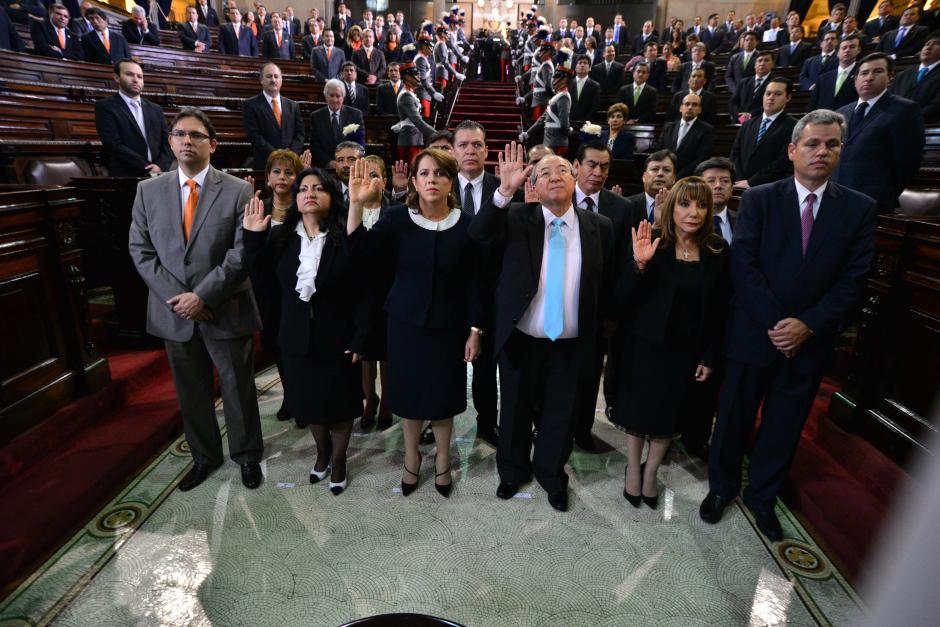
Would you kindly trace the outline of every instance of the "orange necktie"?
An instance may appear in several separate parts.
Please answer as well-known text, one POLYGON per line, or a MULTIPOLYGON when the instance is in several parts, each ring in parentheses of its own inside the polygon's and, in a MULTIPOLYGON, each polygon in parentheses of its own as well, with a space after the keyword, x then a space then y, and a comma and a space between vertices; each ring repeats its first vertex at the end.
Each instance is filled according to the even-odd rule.
POLYGON ((66 40, 64 30, 60 31, 59 29, 56 29, 57 34, 60 45, 60 49, 65 50, 66 46, 66 40))
POLYGON ((183 215, 183 220, 184 238, 188 241, 194 219, 199 198, 197 187, 197 183, 194 179, 190 179, 185 182, 190 187, 190 193, 187 200, 183 215))
POLYGON ((281 126, 282 122, 281 110, 277 99, 272 99, 271 103, 272 105, 273 114, 275 118, 278 125, 281 126))
POLYGON ((396 95, 397 95, 399 88, 400 87, 396 84, 393 84, 393 90, 396 95))
POLYGON ((326 52, 326 56, 328 61, 330 60, 331 54, 331 49, 328 48, 326 52))
POLYGON ((108 35, 105 34, 103 37, 103 43, 105 48, 108 53, 110 53, 110 46, 109 39, 108 35))
POLYGON ((276 34, 276 37, 278 48, 281 48, 282 38, 280 34, 276 34))

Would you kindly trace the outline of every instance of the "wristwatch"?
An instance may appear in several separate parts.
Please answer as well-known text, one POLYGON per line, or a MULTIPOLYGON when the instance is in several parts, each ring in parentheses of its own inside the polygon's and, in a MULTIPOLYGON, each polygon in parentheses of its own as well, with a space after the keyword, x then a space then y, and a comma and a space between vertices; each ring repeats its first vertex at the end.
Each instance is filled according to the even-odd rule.
POLYGON ((484 331, 482 328, 476 327, 471 327, 471 331, 481 337, 484 335, 484 331))

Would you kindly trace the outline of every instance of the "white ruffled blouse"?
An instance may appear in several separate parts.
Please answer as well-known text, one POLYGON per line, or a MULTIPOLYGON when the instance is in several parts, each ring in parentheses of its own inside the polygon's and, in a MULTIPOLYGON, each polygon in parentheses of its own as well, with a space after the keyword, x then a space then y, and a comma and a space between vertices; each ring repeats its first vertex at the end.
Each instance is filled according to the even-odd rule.
POLYGON ((326 240, 326 233, 321 233, 314 237, 308 236, 302 221, 298 221, 296 229, 297 233, 301 239, 298 268, 296 273, 297 281, 295 289, 301 300, 308 302, 316 290, 316 277, 326 240))
POLYGON ((409 209, 408 214, 412 221, 418 226, 427 230, 436 231, 444 231, 456 225, 460 218, 462 213, 460 209, 454 207, 447 217, 439 221, 434 221, 427 218, 421 214, 409 209))
POLYGON ((380 218, 381 211, 381 207, 377 207, 375 208, 364 208, 363 211, 362 224, 366 230, 371 230, 380 218))

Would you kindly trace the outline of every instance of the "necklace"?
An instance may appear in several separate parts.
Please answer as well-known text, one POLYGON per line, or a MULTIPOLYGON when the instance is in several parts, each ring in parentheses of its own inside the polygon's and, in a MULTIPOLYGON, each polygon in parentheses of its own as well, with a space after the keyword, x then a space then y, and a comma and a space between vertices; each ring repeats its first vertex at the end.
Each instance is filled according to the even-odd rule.
POLYGON ((683 258, 684 260, 688 260, 690 254, 688 249, 684 248, 683 247, 682 255, 683 253, 683 258))

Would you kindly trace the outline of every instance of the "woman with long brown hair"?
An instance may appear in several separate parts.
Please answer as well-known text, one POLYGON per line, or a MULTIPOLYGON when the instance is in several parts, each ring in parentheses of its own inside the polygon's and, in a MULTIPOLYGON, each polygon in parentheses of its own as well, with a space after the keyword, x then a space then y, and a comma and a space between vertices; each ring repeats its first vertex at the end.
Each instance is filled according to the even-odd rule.
POLYGON ((624 270, 618 290, 624 324, 629 328, 621 343, 622 366, 618 374, 618 393, 612 420, 626 431, 627 466, 625 472, 624 497, 636 508, 643 502, 655 509, 658 502, 657 470, 679 428, 682 417, 689 412, 695 386, 709 378, 720 352, 731 296, 730 257, 727 244, 713 229, 712 193, 705 181, 698 177, 688 177, 677 182, 668 194, 656 227, 645 221, 632 231, 633 265, 624 270), (640 462, 646 440, 650 447, 645 464, 640 462))

